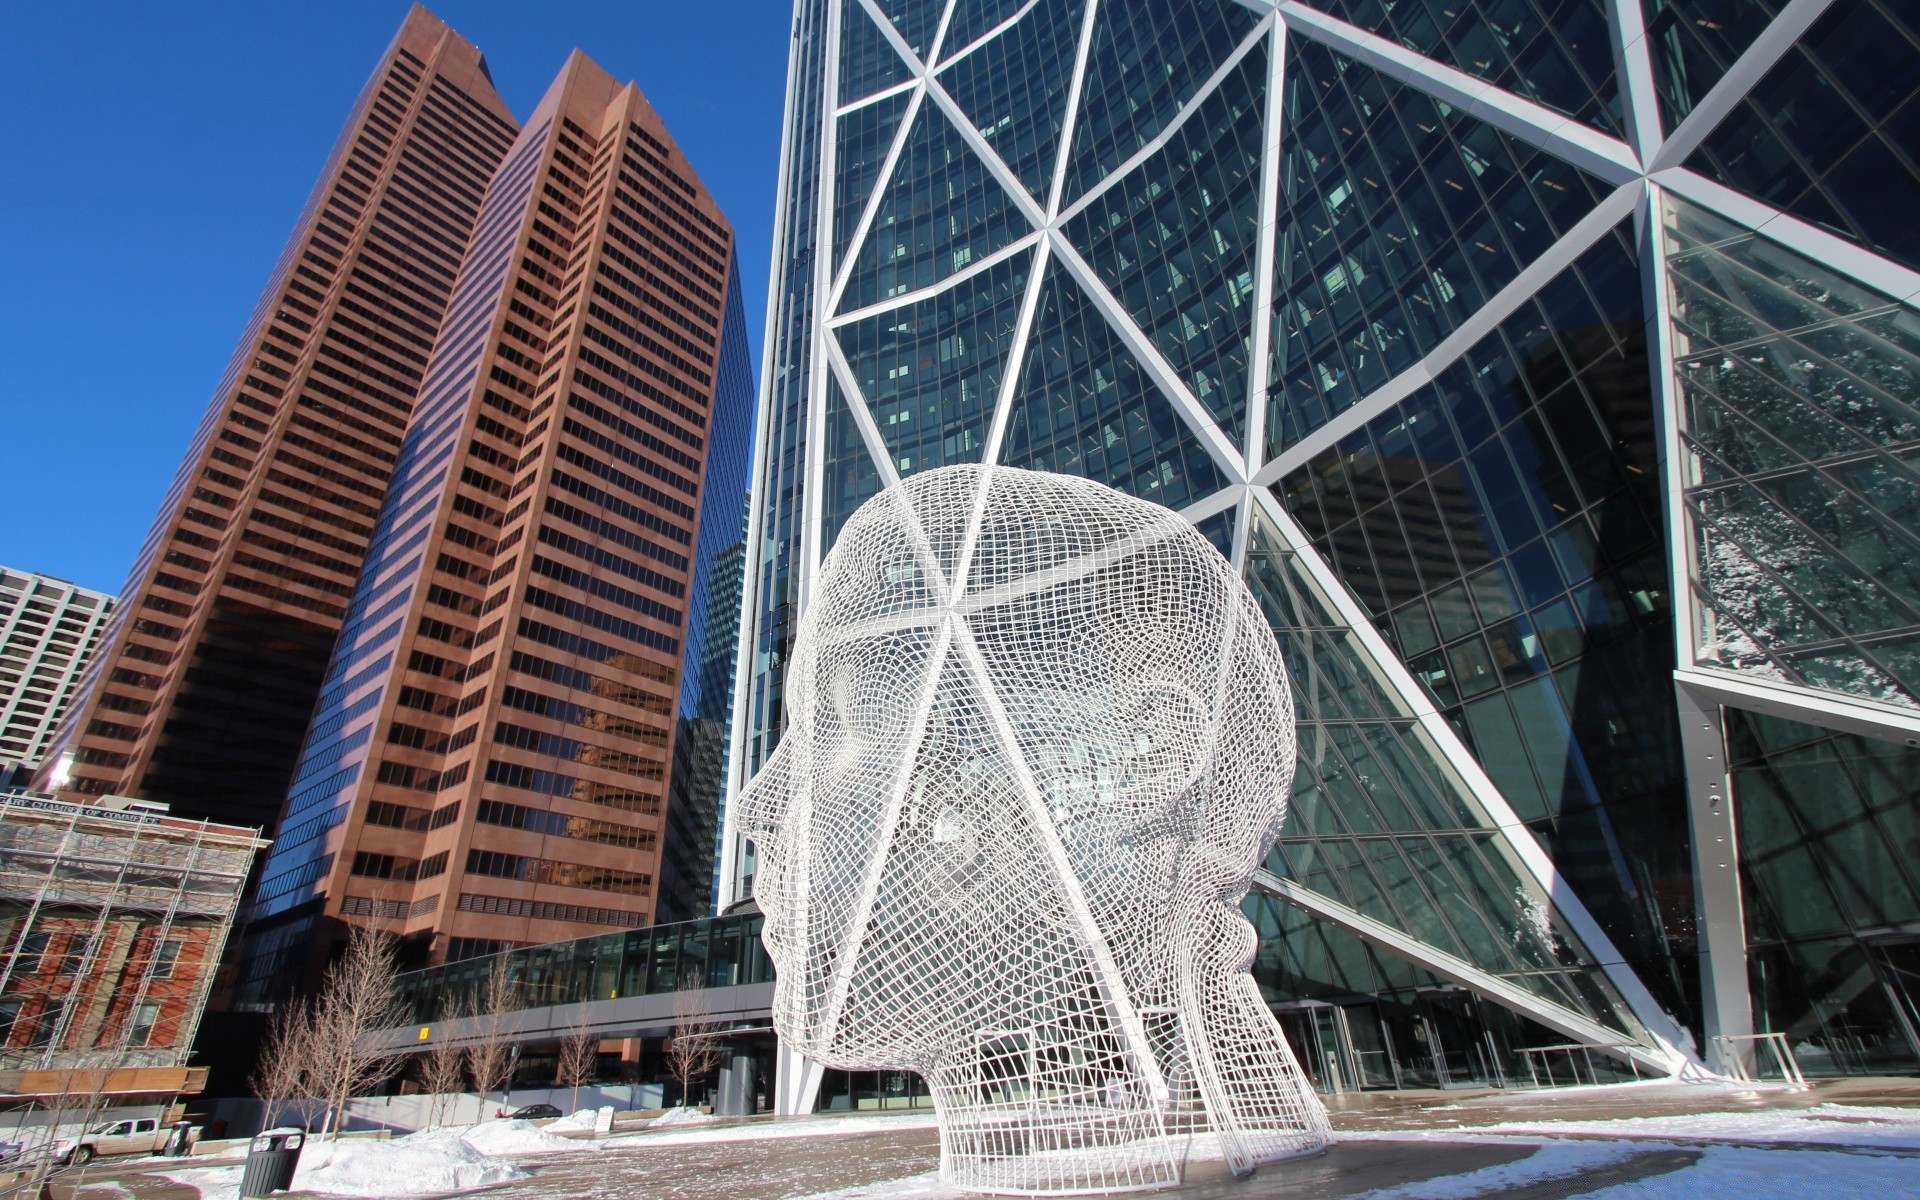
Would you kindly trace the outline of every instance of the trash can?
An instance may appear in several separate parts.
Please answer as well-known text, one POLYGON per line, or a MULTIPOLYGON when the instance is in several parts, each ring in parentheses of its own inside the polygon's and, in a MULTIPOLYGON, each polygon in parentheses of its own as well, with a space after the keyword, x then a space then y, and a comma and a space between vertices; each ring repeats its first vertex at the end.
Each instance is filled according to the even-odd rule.
POLYGON ((271 1193, 290 1189, 306 1134, 303 1130, 290 1126, 263 1131, 252 1140, 244 1167, 240 1190, 241 1199, 270 1197, 271 1193))
POLYGON ((173 1124, 161 1153, 168 1157, 177 1157, 186 1156, 189 1152, 193 1138, 192 1133, 193 1127, 189 1122, 180 1121, 173 1124))

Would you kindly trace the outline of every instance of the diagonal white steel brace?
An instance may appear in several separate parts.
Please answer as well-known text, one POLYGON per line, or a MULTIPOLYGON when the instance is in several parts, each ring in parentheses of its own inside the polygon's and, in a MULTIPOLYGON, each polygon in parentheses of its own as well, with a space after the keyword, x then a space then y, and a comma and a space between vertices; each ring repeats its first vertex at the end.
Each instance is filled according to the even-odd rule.
POLYGON ((1269 490, 1251 491, 1257 506, 1333 610, 1361 644, 1380 683, 1437 746, 1440 764, 1461 786, 1460 795, 1475 807, 1509 863, 1537 886, 1597 968, 1608 978, 1658 1051, 1687 1057, 1682 1048, 1691 1038, 1658 1003, 1572 889, 1527 826, 1414 679, 1352 595, 1269 490))

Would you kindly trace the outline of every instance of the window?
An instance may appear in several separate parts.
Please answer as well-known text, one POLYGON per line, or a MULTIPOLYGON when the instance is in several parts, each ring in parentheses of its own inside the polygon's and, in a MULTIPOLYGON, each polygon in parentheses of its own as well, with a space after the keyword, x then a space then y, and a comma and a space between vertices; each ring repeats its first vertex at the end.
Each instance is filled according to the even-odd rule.
POLYGON ((144 1047, 151 1044, 155 1028, 159 1019, 160 1004, 141 1004, 135 1009, 129 1034, 128 1045, 134 1047, 144 1047))
POLYGON ((69 938, 65 956, 61 959, 57 968, 57 974, 61 976, 70 976, 78 973, 82 965, 91 953, 93 939, 89 936, 75 935, 69 938))
POLYGON ((173 976, 184 940, 180 938, 166 938, 156 949, 151 966, 152 977, 156 979, 169 979, 173 976))
POLYGON ((30 974, 37 972, 41 967, 41 961, 49 943, 49 934, 42 932, 32 932, 22 938, 16 947, 13 971, 17 973, 30 974))

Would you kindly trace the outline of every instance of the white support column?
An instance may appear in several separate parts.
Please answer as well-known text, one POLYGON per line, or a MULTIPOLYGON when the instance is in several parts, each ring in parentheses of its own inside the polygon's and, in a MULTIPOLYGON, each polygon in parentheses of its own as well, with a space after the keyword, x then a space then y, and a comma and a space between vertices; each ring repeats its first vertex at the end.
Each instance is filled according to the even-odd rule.
POLYGON ((803 1116, 812 1113, 816 1107, 824 1070, 821 1064, 791 1048, 781 1040, 777 1043, 774 1086, 775 1115, 783 1117, 803 1116))
POLYGON ((1746 958, 1746 938, 1733 805, 1721 705, 1678 682, 1675 688, 1686 772, 1704 1024, 1709 1046, 1702 1048, 1712 1069, 1726 1071, 1712 1040, 1716 1036, 1742 1037, 1754 1031, 1746 958))

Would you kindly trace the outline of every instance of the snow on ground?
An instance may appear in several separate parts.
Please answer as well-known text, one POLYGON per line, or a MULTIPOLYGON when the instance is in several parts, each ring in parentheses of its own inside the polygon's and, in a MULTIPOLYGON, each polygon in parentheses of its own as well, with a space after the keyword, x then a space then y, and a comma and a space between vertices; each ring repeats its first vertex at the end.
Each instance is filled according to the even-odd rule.
MULTIPOLYGON (((1474 1134, 1596 1135, 1641 1138, 1684 1138, 1758 1143, 1781 1142, 1855 1146, 1880 1149, 1920 1149, 1920 1110, 1827 1104, 1804 1110, 1770 1110, 1573 1121, 1510 1122, 1471 1129, 1474 1134)), ((1914 1165, 1915 1174, 1920 1177, 1920 1164, 1914 1165)))
POLYGON ((941 1184, 938 1170, 863 1186, 810 1195, 799 1200, 970 1200, 974 1194, 961 1192, 941 1184))
POLYGON ((1462 1200, 1562 1178, 1613 1165, 1645 1150, 1644 1146, 1597 1143, 1547 1142, 1526 1159, 1451 1176, 1442 1177, 1369 1193, 1366 1200, 1462 1200))
MULTIPOLYGON (((294 1189, 349 1196, 382 1197, 440 1194, 467 1190, 526 1178, 526 1173, 505 1160, 483 1153, 463 1139, 464 1129, 438 1129, 391 1140, 349 1139, 336 1142, 310 1141, 302 1152, 294 1180, 294 1189)), ((241 1166, 217 1166, 160 1171, 166 1179, 197 1188, 204 1200, 226 1200, 237 1192, 243 1170, 241 1166)))
POLYGON ((650 1121, 646 1127, 650 1129, 684 1125, 697 1125, 712 1122, 715 1118, 697 1108, 687 1107, 676 1107, 665 1111, 662 1115, 650 1121))
POLYGON ((1869 1196, 1889 1199, 1920 1196, 1920 1162, 1905 1156, 1742 1147, 1715 1146, 1706 1148, 1701 1159, 1691 1166, 1673 1172, 1590 1192, 1585 1200, 1752 1200, 1757 1197, 1790 1196, 1797 1200, 1856 1200, 1869 1196))

